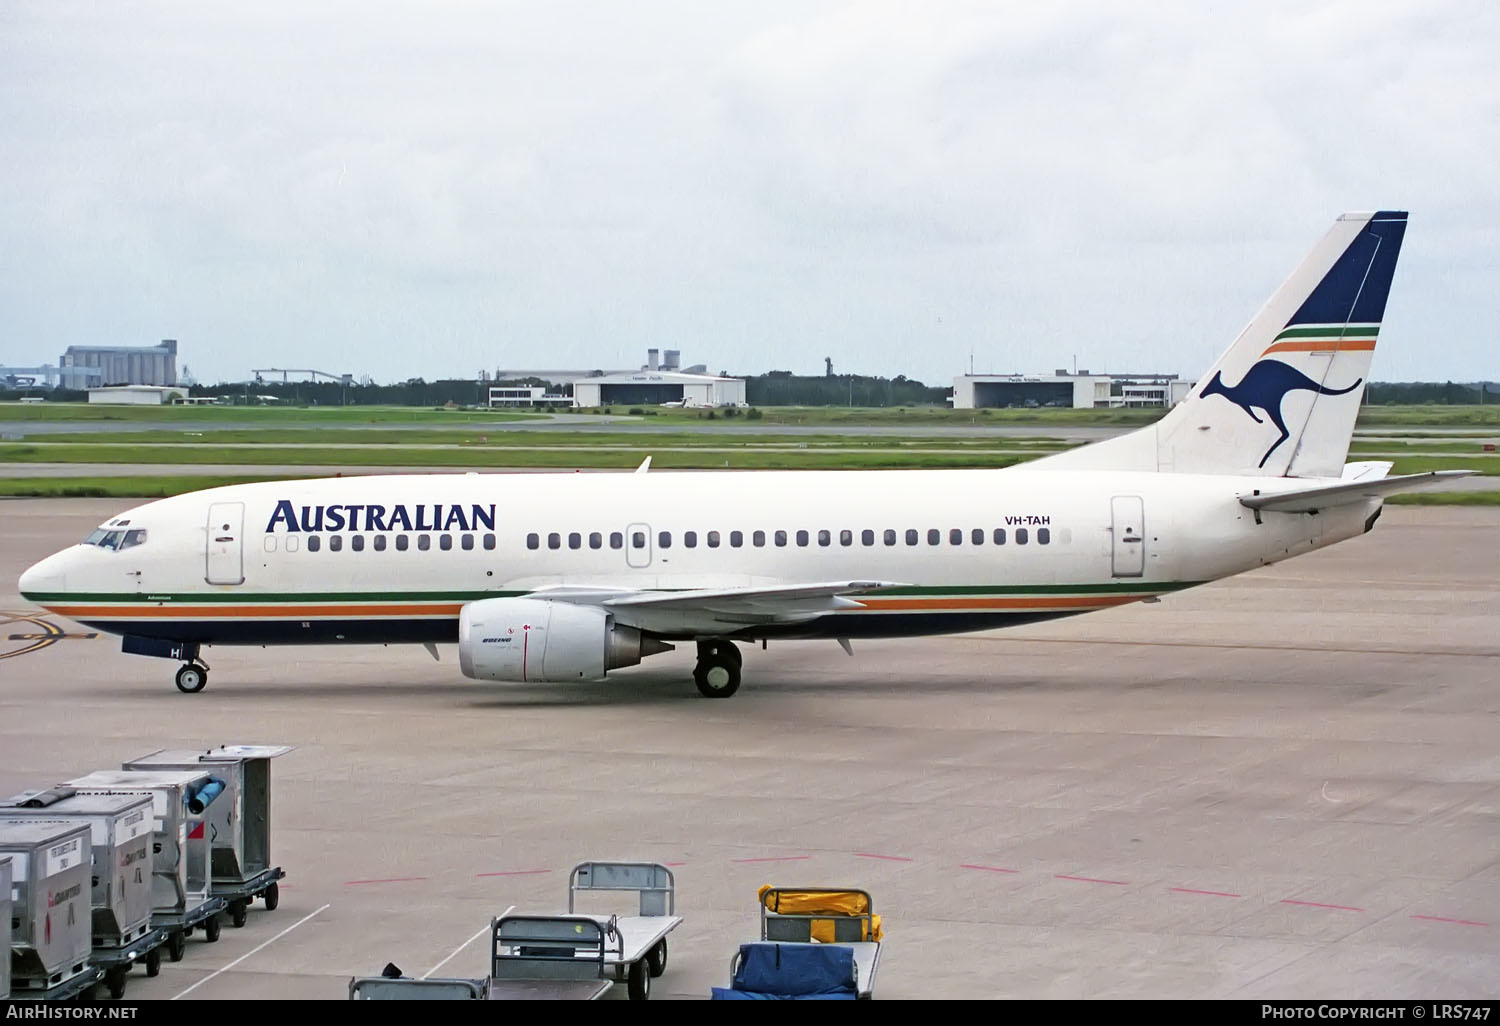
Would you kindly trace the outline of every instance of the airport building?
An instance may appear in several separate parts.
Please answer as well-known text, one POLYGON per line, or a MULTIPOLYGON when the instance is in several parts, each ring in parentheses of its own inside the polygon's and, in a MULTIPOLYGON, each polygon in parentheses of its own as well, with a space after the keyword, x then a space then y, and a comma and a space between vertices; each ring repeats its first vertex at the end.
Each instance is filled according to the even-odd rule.
POLYGON ((580 407, 593 407, 619 405, 680 405, 691 407, 746 406, 746 384, 744 379, 697 373, 643 370, 634 372, 587 378, 573 383, 573 405, 580 407))
POLYGON ((963 375, 954 379, 953 407, 959 409, 1060 407, 1075 408, 1169 407, 1187 396, 1194 383, 1180 379, 1174 374, 1091 374, 1085 369, 1072 374, 1061 368, 1050 375, 963 375))
POLYGON ((561 394, 548 394, 545 388, 537 386, 502 385, 489 387, 488 404, 490 408, 511 407, 550 407, 571 405, 572 400, 569 396, 561 394))
POLYGON ((59 359, 59 371, 63 387, 82 388, 97 384, 110 385, 176 385, 178 380, 176 367, 177 343, 175 339, 165 339, 158 346, 146 347, 70 346, 59 359))
POLYGON ((113 385, 88 389, 88 403, 96 404, 162 405, 172 403, 186 395, 187 389, 183 387, 147 385, 113 385))

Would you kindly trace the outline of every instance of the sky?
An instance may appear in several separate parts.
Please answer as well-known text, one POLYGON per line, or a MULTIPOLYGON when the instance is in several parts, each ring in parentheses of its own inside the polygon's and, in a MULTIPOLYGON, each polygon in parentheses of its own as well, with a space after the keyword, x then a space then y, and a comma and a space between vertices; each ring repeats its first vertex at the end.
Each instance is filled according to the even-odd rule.
POLYGON ((387 382, 529 368, 627 368, 644 364, 647 347, 681 350, 683 362, 738 374, 835 371, 947 381, 964 372, 1202 372, 1343 210, 1406 209, 1412 214, 1371 377, 1383 381, 1500 379, 1500 5, 1482 2, 1036 2, 689 0, 401 3, 261 0, 253 4, 8 0, 0 5, 0 364, 54 363, 67 345, 149 345, 170 337, 199 381, 238 381, 258 367, 309 367, 387 382))

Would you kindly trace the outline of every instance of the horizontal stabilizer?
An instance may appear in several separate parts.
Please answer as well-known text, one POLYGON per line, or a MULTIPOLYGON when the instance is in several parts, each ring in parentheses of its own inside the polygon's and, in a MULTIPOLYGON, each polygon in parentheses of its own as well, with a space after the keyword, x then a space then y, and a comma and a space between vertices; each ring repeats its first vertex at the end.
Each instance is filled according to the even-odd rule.
POLYGON ((1472 475, 1475 471, 1449 470, 1392 477, 1385 477, 1264 494, 1240 496, 1239 500, 1242 505, 1254 510, 1267 512, 1314 513, 1332 507, 1361 502, 1394 493, 1429 488, 1453 479, 1472 475))

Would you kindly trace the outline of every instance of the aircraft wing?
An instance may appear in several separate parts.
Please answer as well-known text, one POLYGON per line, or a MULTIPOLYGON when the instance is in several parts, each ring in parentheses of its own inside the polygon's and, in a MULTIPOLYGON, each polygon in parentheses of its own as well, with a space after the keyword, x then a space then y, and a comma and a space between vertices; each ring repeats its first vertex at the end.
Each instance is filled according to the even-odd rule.
POLYGON ((1475 471, 1449 470, 1390 477, 1378 477, 1349 481, 1332 485, 1320 485, 1289 491, 1256 495, 1243 495, 1238 498, 1242 505, 1254 510, 1269 512, 1314 513, 1331 507, 1361 502, 1393 493, 1433 487, 1453 479, 1472 475, 1475 471))
POLYGON ((601 589, 573 586, 543 588, 530 593, 535 598, 598 605, 614 614, 617 622, 653 632, 670 633, 688 631, 709 633, 765 624, 796 624, 839 610, 862 608, 855 595, 899 585, 894 582, 868 581, 837 581, 799 584, 665 591, 601 589))

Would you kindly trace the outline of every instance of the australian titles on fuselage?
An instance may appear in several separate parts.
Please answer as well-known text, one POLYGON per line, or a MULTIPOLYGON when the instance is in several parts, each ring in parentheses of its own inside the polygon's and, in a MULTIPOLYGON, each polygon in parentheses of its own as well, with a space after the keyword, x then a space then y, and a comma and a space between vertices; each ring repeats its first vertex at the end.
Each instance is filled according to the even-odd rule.
POLYGON ((271 535, 279 529, 286 532, 359 531, 384 532, 415 531, 450 531, 495 530, 496 505, 435 503, 427 504, 363 504, 295 505, 291 500, 279 499, 264 532, 271 535))

